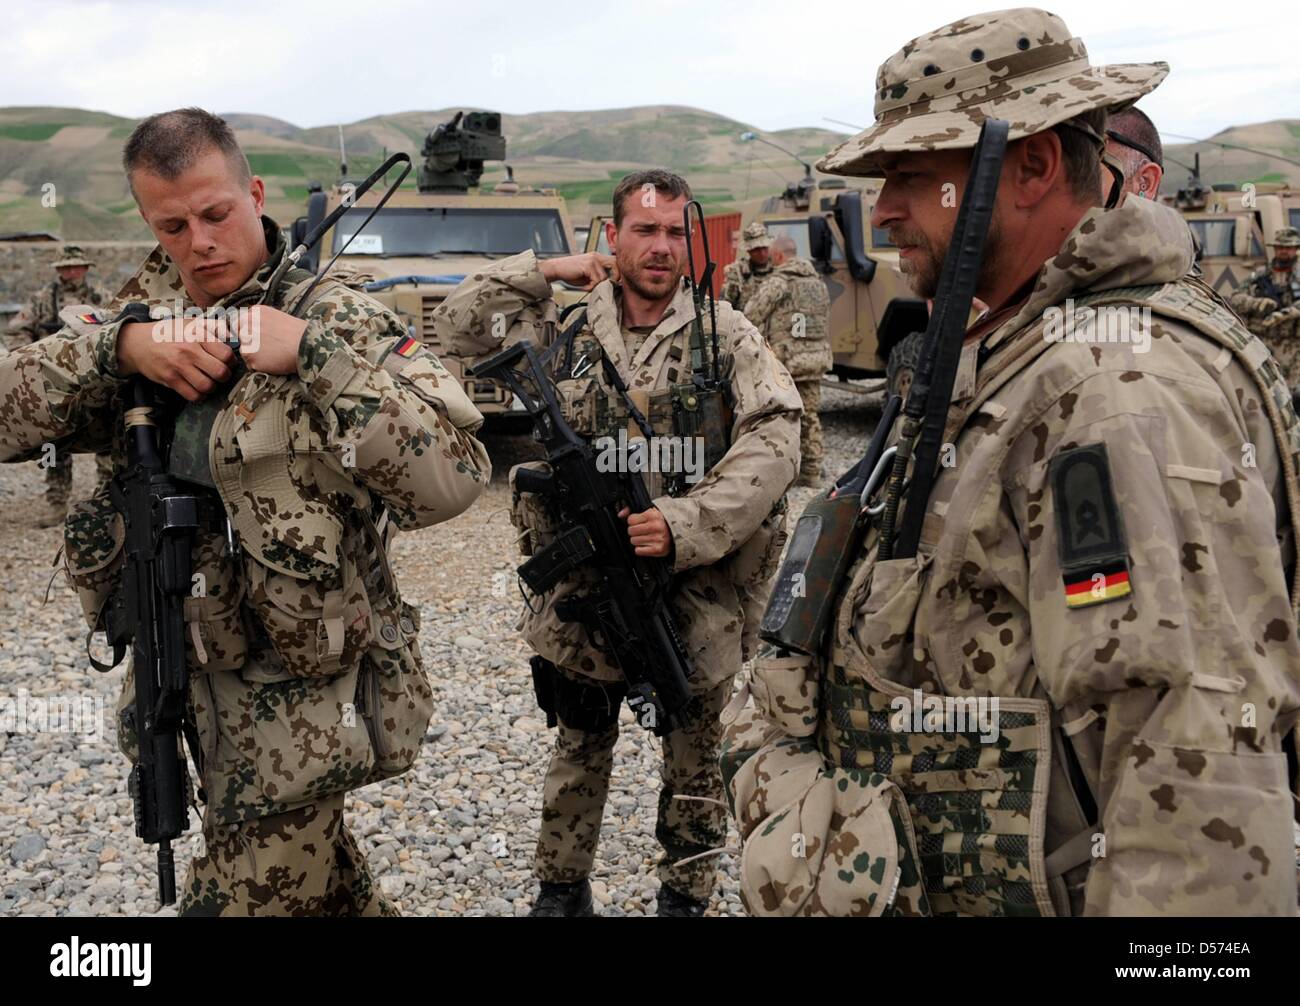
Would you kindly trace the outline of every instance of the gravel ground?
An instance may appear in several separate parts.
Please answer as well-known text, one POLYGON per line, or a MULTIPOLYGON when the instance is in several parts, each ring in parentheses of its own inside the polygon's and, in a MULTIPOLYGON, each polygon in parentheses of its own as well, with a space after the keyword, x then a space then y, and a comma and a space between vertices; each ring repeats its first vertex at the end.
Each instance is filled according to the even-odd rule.
MULTIPOLYGON (((516 562, 505 477, 510 465, 531 455, 531 437, 519 426, 484 434, 498 475, 478 503, 460 519, 398 538, 393 563, 406 598, 423 610, 422 650, 435 693, 435 710, 422 757, 408 775, 350 794, 347 821, 362 843, 378 881, 409 915, 513 915, 526 913, 535 889, 530 870, 551 739, 533 699, 526 648, 514 629, 519 603, 513 572, 516 562)), ((166 915, 156 904, 154 850, 135 839, 125 781, 128 763, 117 753, 113 712, 122 672, 97 673, 87 668, 80 606, 60 575, 42 606, 62 532, 32 526, 44 483, 35 464, 0 466, 0 576, 8 588, 0 593, 0 699, 27 703, 75 700, 77 707, 102 712, 71 724, 75 730, 0 733, 0 915, 166 915)), ((592 884, 600 913, 612 916, 653 914, 656 895, 654 823, 660 755, 651 735, 632 725, 620 737, 592 884)), ((827 389, 822 406, 828 476, 845 469, 864 447, 879 412, 880 397, 827 389)), ((721 856, 722 882, 708 914, 741 915, 733 856, 721 856)), ((192 814, 191 831, 176 844, 178 883, 195 849, 198 823, 192 814)), ((90 457, 78 457, 75 491, 89 493, 94 471, 90 457)), ((790 495, 795 516, 815 490, 795 488, 790 495)))

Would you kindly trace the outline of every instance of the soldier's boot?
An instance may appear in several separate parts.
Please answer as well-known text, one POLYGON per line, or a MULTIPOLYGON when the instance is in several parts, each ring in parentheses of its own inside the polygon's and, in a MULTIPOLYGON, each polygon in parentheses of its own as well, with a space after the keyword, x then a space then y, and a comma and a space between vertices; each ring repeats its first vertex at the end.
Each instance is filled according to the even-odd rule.
POLYGON ((539 893, 527 917, 591 917, 595 916, 590 880, 584 879, 579 881, 568 883, 541 882, 539 893))
POLYGON ((657 902, 657 917, 702 917, 707 907, 707 903, 684 894, 667 885, 660 886, 657 902))

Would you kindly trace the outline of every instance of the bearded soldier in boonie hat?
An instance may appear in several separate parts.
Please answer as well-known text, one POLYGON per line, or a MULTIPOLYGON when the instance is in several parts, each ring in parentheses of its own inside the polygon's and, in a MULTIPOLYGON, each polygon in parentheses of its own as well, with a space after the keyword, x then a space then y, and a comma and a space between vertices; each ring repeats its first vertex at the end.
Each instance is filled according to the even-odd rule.
MULTIPOLYGON (((729 712, 722 770, 742 841, 740 891, 750 913, 785 915, 1294 915, 1296 908, 1292 811, 1282 744, 1300 717, 1299 589, 1289 527, 1300 526, 1300 427, 1275 360, 1195 275, 1190 230, 1172 208, 1119 194, 1114 208, 1099 207, 1106 113, 1148 93, 1168 72, 1164 63, 1094 67, 1059 17, 1030 8, 971 16, 911 41, 881 66, 875 91, 876 123, 823 158, 823 171, 884 177, 870 223, 889 232, 916 293, 932 297, 952 235, 972 149, 987 118, 1011 124, 976 296, 989 308, 965 333, 946 423, 944 453, 928 498, 902 497, 902 521, 924 507, 916 555, 881 560, 874 526, 850 561, 826 638, 808 641, 809 657, 760 653, 754 665, 750 708, 729 712)), ((807 597, 831 589, 809 564, 807 597)))
POLYGON ((721 297, 743 312, 744 305, 764 279, 771 275, 770 248, 773 241, 763 222, 753 221, 743 231, 737 260, 725 266, 721 297))

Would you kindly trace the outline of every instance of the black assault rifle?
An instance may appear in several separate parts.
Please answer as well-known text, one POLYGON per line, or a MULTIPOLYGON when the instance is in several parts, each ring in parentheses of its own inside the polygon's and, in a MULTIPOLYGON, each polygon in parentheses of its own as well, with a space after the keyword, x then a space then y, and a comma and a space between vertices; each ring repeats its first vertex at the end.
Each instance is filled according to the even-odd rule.
MULTIPOLYGON (((556 613, 562 620, 583 624, 591 642, 619 667, 628 685, 628 703, 642 725, 660 737, 682 725, 682 713, 689 700, 688 681, 694 669, 668 606, 672 586, 668 560, 636 555, 620 512, 625 507, 638 514, 651 508, 652 502, 639 472, 601 471, 595 449, 566 422, 543 356, 531 343, 521 342, 468 371, 472 376, 501 380, 509 386, 534 423, 534 436, 545 448, 550 475, 521 468, 516 477, 517 490, 540 494, 558 521, 557 538, 518 568, 519 578, 535 596, 548 592, 579 567, 593 569, 598 575, 592 588, 556 602, 556 613)), ((606 378, 624 398, 632 417, 650 444, 653 430, 627 396, 626 384, 608 359, 603 357, 606 378)))

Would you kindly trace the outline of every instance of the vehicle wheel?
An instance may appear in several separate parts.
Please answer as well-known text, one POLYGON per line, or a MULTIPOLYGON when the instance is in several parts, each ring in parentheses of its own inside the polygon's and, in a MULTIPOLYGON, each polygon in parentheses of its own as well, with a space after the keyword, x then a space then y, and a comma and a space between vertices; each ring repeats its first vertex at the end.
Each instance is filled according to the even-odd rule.
POLYGON ((916 367, 918 366, 924 333, 914 332, 898 342, 891 351, 886 370, 887 388, 891 394, 897 394, 906 399, 916 367))

